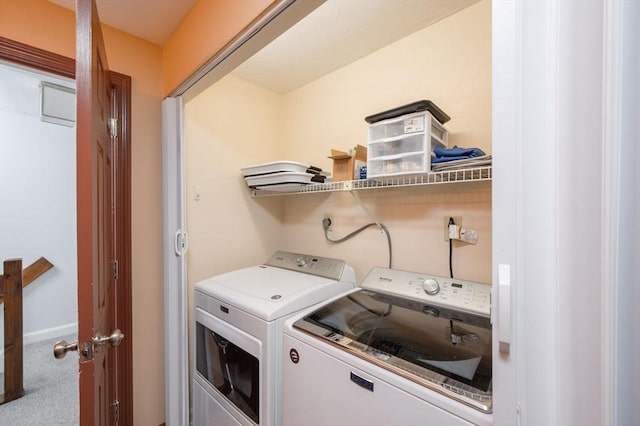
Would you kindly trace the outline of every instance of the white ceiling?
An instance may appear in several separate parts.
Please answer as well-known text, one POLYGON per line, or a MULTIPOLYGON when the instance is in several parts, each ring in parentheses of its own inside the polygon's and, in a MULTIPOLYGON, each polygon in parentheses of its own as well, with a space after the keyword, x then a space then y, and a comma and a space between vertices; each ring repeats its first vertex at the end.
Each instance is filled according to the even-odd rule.
MULTIPOLYGON (((233 71, 234 75, 279 93, 286 93, 299 87, 387 45, 457 12, 480 0, 327 0, 324 4, 233 71)), ((197 0, 96 0, 101 22, 159 45, 164 44, 197 0)), ((48 0, 71 10, 75 10, 75 0, 48 0)))

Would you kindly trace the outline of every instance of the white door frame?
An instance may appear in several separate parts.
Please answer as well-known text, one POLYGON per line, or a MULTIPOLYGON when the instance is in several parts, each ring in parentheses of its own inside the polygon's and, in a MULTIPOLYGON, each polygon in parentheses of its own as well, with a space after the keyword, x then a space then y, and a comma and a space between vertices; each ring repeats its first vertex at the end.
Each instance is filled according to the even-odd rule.
POLYGON ((640 73, 640 1, 614 1, 604 3, 604 43, 605 58, 603 70, 604 79, 602 173, 603 208, 602 251, 602 342, 603 382, 602 387, 603 404, 602 424, 640 424, 640 411, 637 406, 637 397, 640 393, 640 334, 637 329, 640 319, 640 287, 636 284, 640 273, 640 178, 638 168, 640 161, 640 83, 637 78, 640 73))
POLYGON ((636 79, 640 72, 640 29, 640 3, 632 1, 566 2, 543 0, 532 2, 493 1, 493 11, 493 234, 494 292, 493 296, 494 346, 494 424, 639 424, 640 414, 632 399, 640 393, 639 340, 636 326, 640 321, 640 289, 634 283, 640 274, 640 252, 639 149, 640 86, 636 79), (510 353, 500 352, 498 339, 510 344, 510 353), (511 284, 509 293, 500 294, 500 280, 511 284), (500 264, 508 267, 509 275, 499 276, 500 264), (508 311, 510 315, 505 324, 499 315, 508 311))
POLYGON ((187 243, 185 204, 185 148, 183 128, 184 122, 182 97, 171 97, 164 100, 162 106, 163 137, 162 142, 163 177, 163 252, 164 296, 165 404, 165 425, 189 425, 188 320, 188 298, 186 282, 186 257, 187 243))

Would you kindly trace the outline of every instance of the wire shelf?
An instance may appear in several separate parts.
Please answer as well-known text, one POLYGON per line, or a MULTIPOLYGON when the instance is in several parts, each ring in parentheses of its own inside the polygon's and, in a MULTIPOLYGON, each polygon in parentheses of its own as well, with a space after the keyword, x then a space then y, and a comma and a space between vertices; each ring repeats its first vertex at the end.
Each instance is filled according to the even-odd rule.
POLYGON ((414 175, 392 176, 381 178, 309 184, 284 184, 275 186, 259 188, 250 188, 251 196, 256 197, 276 196, 297 194, 348 191, 372 189, 446 184, 488 181, 492 180, 492 166, 480 167, 446 171, 432 172, 424 174, 414 175))

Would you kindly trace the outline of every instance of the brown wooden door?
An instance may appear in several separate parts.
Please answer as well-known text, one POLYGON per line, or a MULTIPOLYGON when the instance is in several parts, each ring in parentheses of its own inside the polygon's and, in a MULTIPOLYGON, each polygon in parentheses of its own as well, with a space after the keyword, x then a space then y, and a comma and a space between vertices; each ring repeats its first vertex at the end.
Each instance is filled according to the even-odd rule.
POLYGON ((115 278, 113 268, 114 255, 113 168, 113 145, 109 127, 113 112, 112 95, 106 54, 96 7, 94 0, 76 0, 76 76, 77 98, 77 211, 78 233, 78 340, 80 355, 80 425, 104 425, 117 423, 117 398, 116 349, 108 341, 103 344, 95 344, 101 336, 108 336, 116 329, 115 304, 115 278))

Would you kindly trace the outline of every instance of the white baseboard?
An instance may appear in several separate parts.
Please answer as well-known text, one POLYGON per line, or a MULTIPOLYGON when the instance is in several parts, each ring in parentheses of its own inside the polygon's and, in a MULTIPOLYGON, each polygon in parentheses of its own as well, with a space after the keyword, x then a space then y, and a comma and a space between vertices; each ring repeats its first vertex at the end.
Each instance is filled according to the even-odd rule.
POLYGON ((77 322, 72 323, 60 326, 28 333, 23 335, 23 344, 25 345, 59 337, 66 336, 72 334, 77 334, 78 327, 77 322))
MULTIPOLYGON (((78 326, 77 322, 60 326, 28 333, 23 335, 23 345, 26 345, 59 337, 75 334, 77 335, 78 326)), ((0 346, 0 373, 4 373, 4 349, 0 346)))

